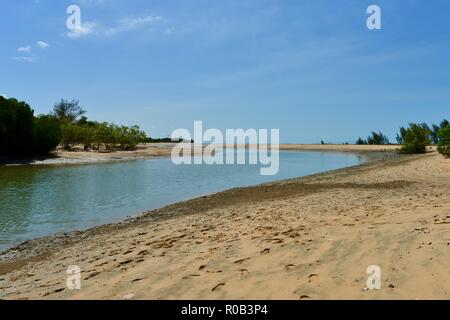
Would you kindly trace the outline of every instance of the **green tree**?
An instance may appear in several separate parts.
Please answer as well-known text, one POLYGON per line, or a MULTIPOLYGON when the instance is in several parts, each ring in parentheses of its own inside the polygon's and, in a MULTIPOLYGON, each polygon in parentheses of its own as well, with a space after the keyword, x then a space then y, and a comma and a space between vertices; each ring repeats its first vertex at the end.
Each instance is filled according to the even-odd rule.
POLYGON ((438 134, 439 139, 438 150, 440 153, 446 157, 450 157, 450 125, 447 125, 447 126, 441 129, 438 134))
POLYGON ((35 154, 44 155, 48 154, 57 147, 60 141, 61 137, 61 132, 60 123, 58 119, 54 116, 50 115, 42 115, 36 118, 35 117, 33 132, 33 148, 35 154))
POLYGON ((400 152, 405 154, 426 153, 426 148, 430 143, 430 130, 426 127, 420 124, 415 124, 413 123, 405 130, 403 138, 403 143, 400 152))
POLYGON ((28 104, 24 102, 20 102, 15 99, 7 99, 0 95, 0 155, 9 156, 19 156, 28 155, 32 153, 31 149, 33 141, 34 112, 28 104))
POLYGON ((357 141, 356 142, 357 145, 366 145, 367 143, 365 140, 360 137, 359 137, 357 141))
POLYGON ((385 145, 390 143, 388 137, 381 133, 382 132, 376 133, 377 132, 372 132, 370 136, 367 139, 367 144, 372 145, 385 145))
POLYGON ((52 114, 58 118, 61 122, 66 123, 72 123, 78 120, 82 116, 87 112, 79 105, 79 100, 75 100, 69 101, 61 98, 61 101, 55 104, 53 110, 52 114))
POLYGON ((450 125, 449 120, 448 122, 445 118, 439 125, 434 124, 432 125, 432 129, 430 134, 432 143, 436 145, 439 144, 440 137, 439 136, 440 131, 450 125))

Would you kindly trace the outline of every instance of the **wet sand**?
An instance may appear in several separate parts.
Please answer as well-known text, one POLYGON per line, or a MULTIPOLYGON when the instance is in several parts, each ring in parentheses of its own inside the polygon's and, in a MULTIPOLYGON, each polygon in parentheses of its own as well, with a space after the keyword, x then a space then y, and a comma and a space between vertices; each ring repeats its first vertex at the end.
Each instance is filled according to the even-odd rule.
POLYGON ((165 207, 126 221, 84 231, 29 241, 0 255, 0 298, 7 299, 330 299, 450 299, 450 161, 433 152, 428 154, 396 158, 302 178, 245 188, 239 188, 165 207), (382 272, 382 290, 365 291, 367 277, 366 270, 369 265, 379 265, 382 272), (66 271, 71 264, 81 267, 82 290, 66 289, 66 271))

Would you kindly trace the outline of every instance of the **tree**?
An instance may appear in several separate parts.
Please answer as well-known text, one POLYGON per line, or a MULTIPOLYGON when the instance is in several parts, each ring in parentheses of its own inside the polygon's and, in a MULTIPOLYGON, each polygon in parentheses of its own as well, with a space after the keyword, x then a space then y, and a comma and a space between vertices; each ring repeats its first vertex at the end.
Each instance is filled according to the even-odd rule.
POLYGON ((400 130, 399 135, 398 133, 396 139, 398 143, 399 144, 403 144, 405 133, 406 135, 406 129, 402 126, 401 128, 400 126, 400 130))
POLYGON ((55 104, 53 110, 52 114, 58 118, 62 123, 73 123, 78 120, 79 117, 83 116, 86 112, 79 104, 79 100, 75 100, 69 101, 61 98, 61 102, 55 104))
POLYGON ((359 137, 357 141, 356 142, 357 145, 366 145, 367 143, 365 140, 360 137, 359 137))
POLYGON ((447 125, 447 126, 441 129, 438 134, 439 140, 438 151, 443 155, 446 157, 450 157, 450 125, 447 125))
POLYGON ((61 137, 61 132, 60 123, 58 119, 54 116, 50 115, 42 115, 36 118, 35 117, 33 132, 33 148, 35 154, 44 155, 48 154, 57 147, 60 141, 61 137))
POLYGON ((388 138, 380 132, 379 133, 373 132, 372 132, 370 136, 367 139, 367 144, 372 145, 385 145, 390 143, 388 138))
POLYGON ((21 156, 30 154, 33 140, 32 132, 34 124, 34 112, 28 104, 24 102, 20 102, 15 99, 6 99, 2 96, 0 96, 0 155, 11 156, 21 156))
POLYGON ((439 134, 440 131, 450 125, 449 120, 448 122, 445 118, 439 125, 433 124, 432 127, 431 134, 430 132, 432 143, 434 144, 438 144, 440 139, 439 134))
POLYGON ((426 148, 430 143, 430 131, 427 127, 422 124, 416 124, 412 123, 409 128, 405 130, 403 138, 403 143, 400 152, 405 154, 426 153, 426 148))
POLYGON ((15 99, 6 99, 0 96, 0 155, 9 156, 21 156, 46 155, 55 148, 59 144, 60 136, 60 131, 59 122, 57 118, 53 116, 46 116, 34 117, 34 112, 28 104, 24 102, 20 102, 15 99))

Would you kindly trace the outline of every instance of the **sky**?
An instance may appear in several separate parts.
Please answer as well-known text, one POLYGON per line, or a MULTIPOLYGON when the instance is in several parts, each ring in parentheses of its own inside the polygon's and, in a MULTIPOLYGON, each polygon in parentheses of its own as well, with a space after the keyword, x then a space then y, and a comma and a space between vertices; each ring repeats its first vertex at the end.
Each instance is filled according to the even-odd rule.
POLYGON ((202 120, 204 128, 280 129, 280 141, 286 143, 353 142, 360 136, 366 137, 372 130, 380 130, 393 140, 400 126, 413 122, 435 123, 450 116, 450 0, 344 0, 229 0, 225 1, 201 0, 0 0, 2 15, 0 22, 0 94, 28 102, 37 114, 48 113, 60 98, 79 100, 90 119, 128 125, 137 124, 152 137, 166 137, 178 128, 192 129, 194 120, 202 120), (381 8, 381 30, 369 30, 366 25, 367 7, 373 3, 381 8), (76 4, 81 8, 81 27, 73 32, 66 27, 67 7, 76 4))

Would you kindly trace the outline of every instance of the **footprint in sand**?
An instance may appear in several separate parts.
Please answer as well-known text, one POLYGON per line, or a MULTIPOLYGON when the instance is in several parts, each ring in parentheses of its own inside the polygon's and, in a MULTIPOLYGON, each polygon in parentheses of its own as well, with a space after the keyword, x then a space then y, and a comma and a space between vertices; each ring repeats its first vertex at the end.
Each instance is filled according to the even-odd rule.
POLYGON ((289 264, 284 267, 287 271, 289 271, 295 268, 295 265, 293 264, 289 264))
POLYGON ((311 283, 313 278, 316 277, 320 276, 317 274, 310 274, 308 277, 309 281, 307 282, 311 283))
POLYGON ((221 287, 225 285, 225 283, 221 283, 217 284, 214 288, 213 287, 211 291, 213 291, 213 292, 220 288, 221 287))
POLYGON ((185 276, 181 279, 189 279, 197 277, 201 277, 200 276, 199 274, 192 274, 185 276))
POLYGON ((241 259, 240 259, 233 262, 235 264, 240 264, 248 260, 250 260, 250 257, 245 258, 241 259))

